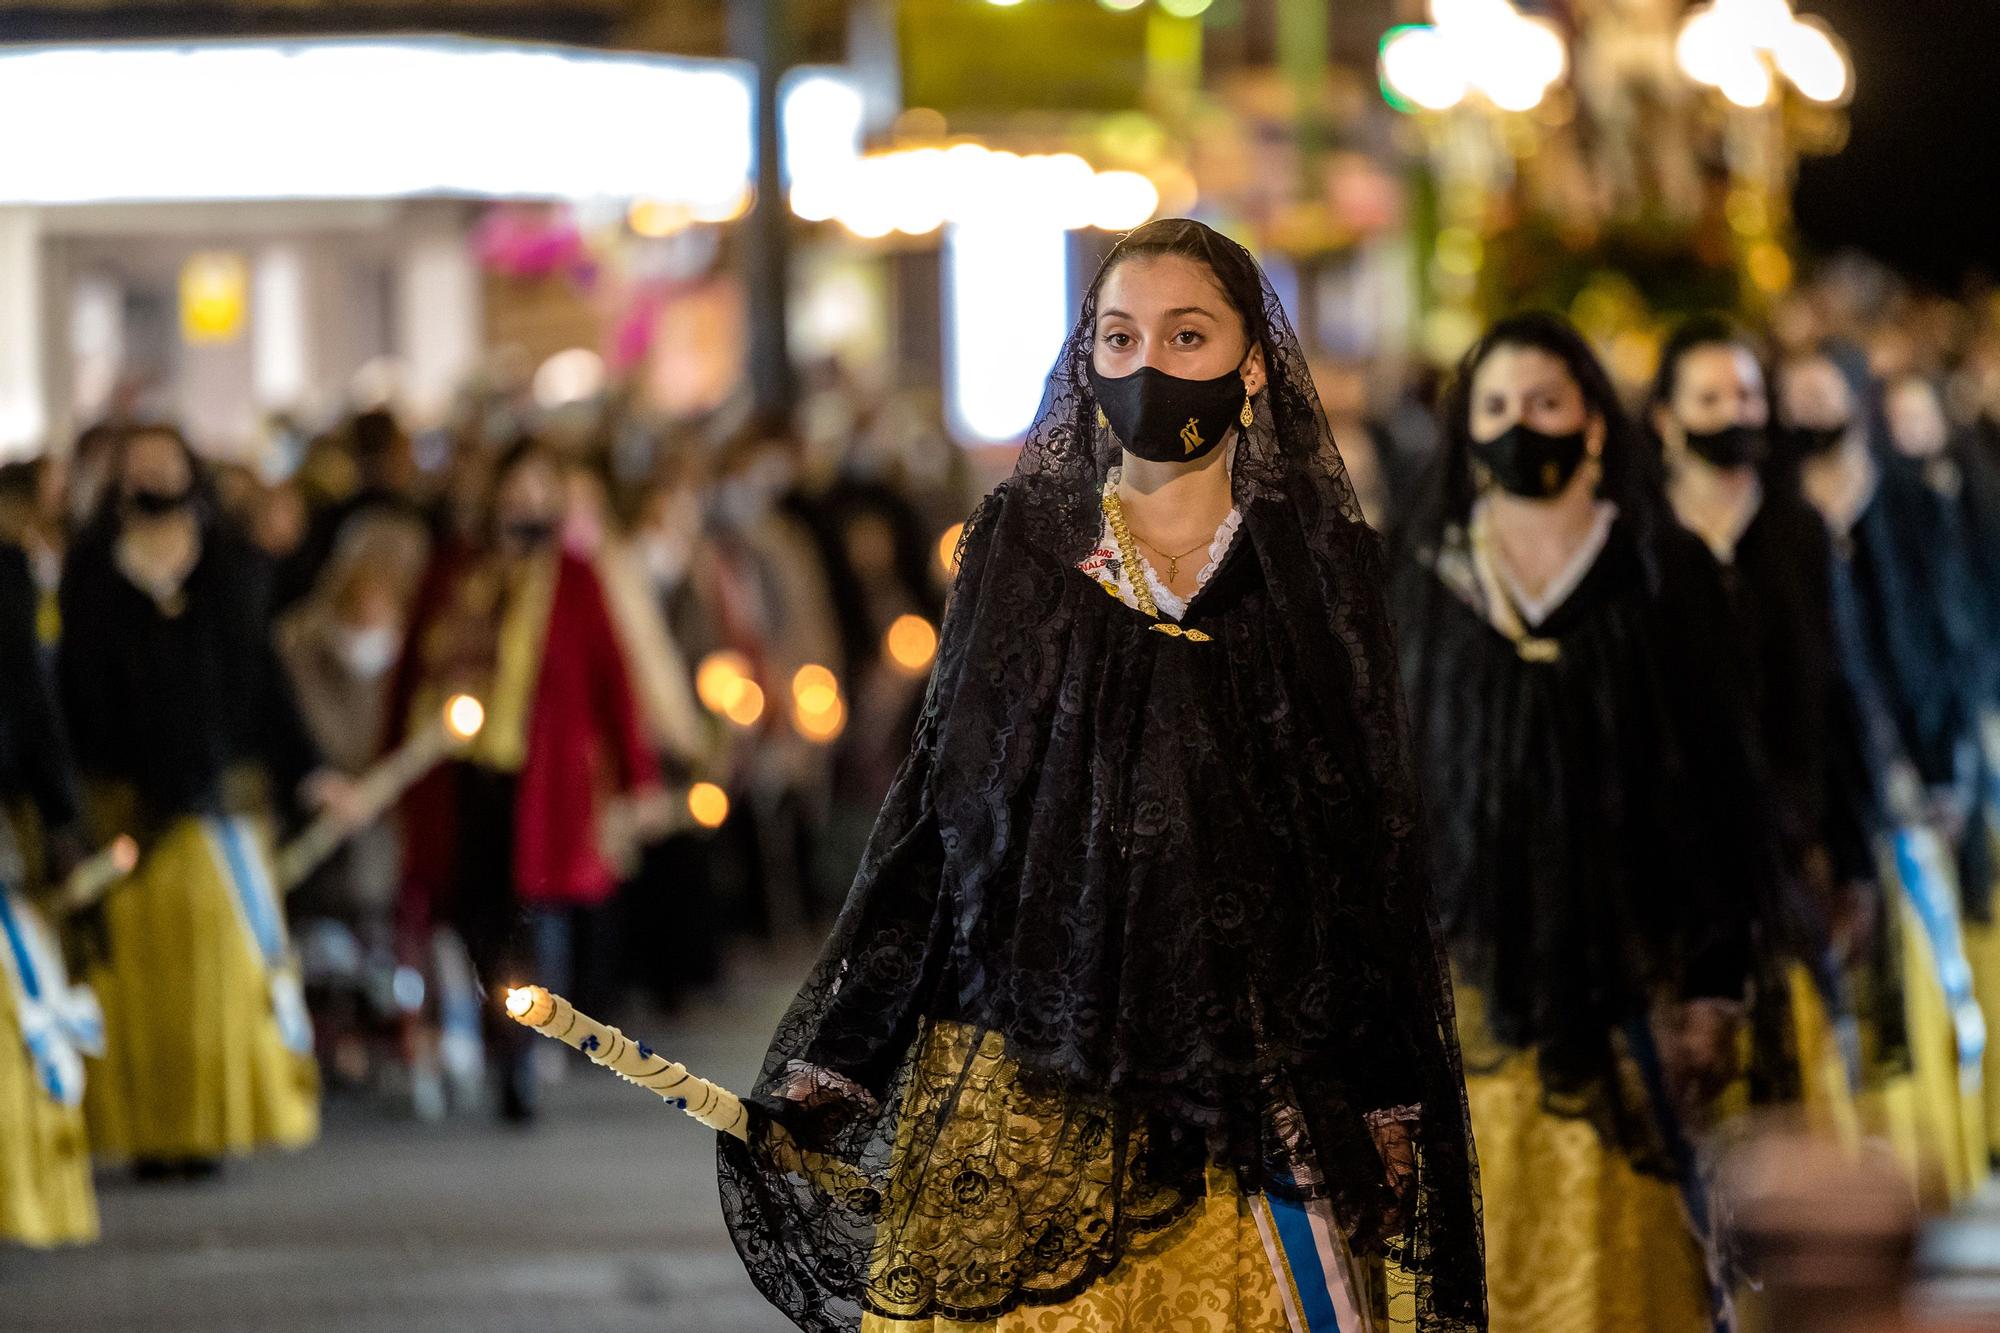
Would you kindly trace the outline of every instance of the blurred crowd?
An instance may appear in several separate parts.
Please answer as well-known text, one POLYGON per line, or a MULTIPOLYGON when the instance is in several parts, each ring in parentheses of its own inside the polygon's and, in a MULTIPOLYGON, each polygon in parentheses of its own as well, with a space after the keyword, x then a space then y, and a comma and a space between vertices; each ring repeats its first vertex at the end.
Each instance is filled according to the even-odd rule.
MULTIPOLYGON (((919 712, 962 520, 983 484, 928 396, 874 392, 834 364, 813 368, 793 420, 650 421, 615 391, 552 405, 513 361, 498 357, 439 427, 412 433, 386 405, 348 412, 316 432, 279 420, 258 457, 220 460, 164 420, 106 420, 39 458, 0 467, 0 705, 0 880, 37 902, 49 926, 9 925, 19 961, 45 931, 42 993, 15 978, 23 1030, 40 1021, 92 1060, 87 1098, 59 1050, 37 1076, 67 1119, 37 1152, 127 1159, 148 1177, 204 1174, 230 1154, 311 1139, 324 1086, 432 1115, 469 1107, 532 1120, 542 1079, 531 1036, 487 1001, 495 986, 534 979, 592 1011, 669 1010, 727 983, 732 945, 808 929, 835 911, 919 712), (65 1016, 47 980, 66 971, 90 982, 89 1014, 65 1016), (137 853, 88 893, 69 889, 123 837, 137 853), (297 851, 308 828, 338 846, 325 858, 297 851)), ((1752 349, 1758 420, 1688 398, 1627 355, 1605 357, 1636 420, 1650 426, 1659 486, 1681 520, 1719 555, 1743 533, 1706 531, 1705 493, 1687 441, 1753 425, 1812 453, 1797 479, 1834 534, 1835 566, 1853 566, 1861 510, 1892 493, 1902 536, 1859 557, 1895 567, 1894 600, 1934 608, 1940 649, 1970 662, 1954 717, 1896 719, 1941 749, 1907 746, 1915 797, 1888 815, 1937 833, 1964 884, 1991 883, 2000 749, 2000 301, 1918 295, 1871 266, 1843 261, 1744 328, 1728 326, 1683 346, 1752 349)), ((1394 536, 1449 467, 1438 369, 1329 357, 1313 367, 1328 419, 1369 521, 1394 536)), ((12 1202, 0 1234, 45 1243, 95 1231, 87 1200, 12 1202)), ((1857 955, 1881 906, 1840 897, 1840 868, 1812 863, 1833 948, 1857 955)), ((1815 1211, 1787 1212, 1797 1173, 1776 1170, 1772 1190, 1744 1204, 1755 1244, 1784 1248, 1815 1211)), ((8 1119, 44 1114, 0 1077, 0 1128, 25 1152, 8 1119)), ((1904 621, 1855 629, 1894 657, 1904 621)))
MULTIPOLYGON (((835 910, 920 705, 959 521, 972 500, 965 459, 921 399, 872 396, 831 366, 816 375, 798 424, 745 421, 669 431, 638 420, 616 397, 538 404, 529 377, 494 373, 466 391, 446 427, 413 436, 386 407, 356 412, 307 437, 280 421, 264 456, 218 461, 163 420, 93 424, 69 447, 0 469, 0 544, 39 660, 64 746, 0 726, 0 762, 27 884, 58 886, 118 836, 137 840, 133 874, 84 907, 53 909, 72 969, 94 981, 110 1043, 142 1048, 137 1062, 110 1060, 98 1082, 125 1083, 115 1115, 89 1109, 90 1137, 153 1174, 203 1171, 231 1152, 310 1136, 310 1115, 266 1109, 250 1073, 243 1124, 193 1125, 149 1100, 199 1100, 167 1065, 203 1066, 209 1055, 167 1027, 201 1028, 201 1013, 153 1023, 140 1011, 182 985, 162 949, 220 952, 235 924, 195 911, 193 924, 129 911, 169 879, 186 908, 190 830, 243 830, 216 858, 223 881, 263 879, 266 912, 290 923, 266 952, 294 959, 319 1073, 286 1073, 291 1083, 365 1089, 424 1114, 491 1103, 514 1121, 535 1115, 533 1037, 482 1000, 491 987, 534 979, 602 1011, 668 1010, 723 983, 730 943, 792 933, 835 910), (478 729, 427 751, 459 695, 478 701, 478 729), (286 851, 316 820, 340 845, 316 865, 286 851)), ((251 921, 258 887, 231 884, 251 921)))

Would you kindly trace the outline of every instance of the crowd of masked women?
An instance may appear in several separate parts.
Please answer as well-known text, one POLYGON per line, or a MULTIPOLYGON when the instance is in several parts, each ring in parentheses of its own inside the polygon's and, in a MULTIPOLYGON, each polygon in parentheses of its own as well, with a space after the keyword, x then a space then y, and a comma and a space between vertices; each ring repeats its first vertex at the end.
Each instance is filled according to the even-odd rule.
POLYGON ((1858 348, 1806 340, 1772 356, 1753 334, 1721 318, 1692 319, 1666 338, 1652 389, 1632 411, 1586 340, 1558 316, 1525 313, 1498 321, 1468 353, 1442 396, 1436 467, 1399 516, 1394 598, 1414 742, 1424 772, 1441 927, 1452 959, 1471 1122, 1479 1160, 1492 1328, 1514 1330, 1692 1330, 1754 1323, 1761 1313, 1731 1250, 1729 1216, 1757 1184, 1731 1173, 1731 1143, 1768 1126, 1853 1153, 1891 1150, 1926 1206, 1947 1209, 1985 1181, 2000 1121, 2000 1074, 1985 1029, 2000 1002, 2000 937, 1992 916, 2000 666, 2000 490, 1986 445, 1951 429, 1938 386, 1914 374, 1881 384, 1858 348))
POLYGON ((918 709, 952 547, 941 538, 965 510, 963 462, 919 412, 846 413, 832 444, 744 427, 722 441, 652 437, 608 416, 583 431, 542 420, 525 398, 483 405, 474 425, 413 440, 387 412, 363 412, 302 448, 280 475, 210 462, 169 423, 142 420, 92 428, 64 455, 0 469, 0 1202, 0 1241, 48 1246, 96 1236, 92 1164, 129 1166, 143 1181, 208 1177, 233 1156, 311 1143, 329 1086, 433 1115, 462 1103, 532 1120, 539 1094, 529 1032, 499 1017, 490 988, 533 979, 598 1008, 671 1007, 726 985, 725 946, 733 936, 768 937, 829 913, 918 709), (384 810, 384 764, 427 749, 433 758, 384 810), (479 723, 436 745, 448 699, 475 699, 479 723), (317 864, 295 852, 306 829, 335 831, 340 850, 317 864))
MULTIPOLYGON (((166 426, 94 430, 66 462, 9 472, 0 565, 0 791, 8 805, 0 1062, 0 1235, 41 1244, 91 1235, 90 1155, 170 1176, 315 1135, 319 1081, 384 1073, 423 1089, 484 1059, 505 1114, 532 1116, 537 1078, 519 1029, 496 1027, 478 986, 531 974, 586 1001, 639 985, 664 1002, 716 978, 721 937, 829 906, 819 885, 840 880, 843 806, 865 827, 902 751, 926 659, 897 649, 896 626, 939 617, 939 535, 964 511, 966 480, 948 464, 880 463, 804 472, 793 441, 750 431, 725 448, 630 449, 465 436, 424 467, 392 418, 365 413, 319 444, 284 485, 208 467, 166 426), (479 697, 486 725, 294 895, 274 870, 273 844, 311 816, 363 823, 367 768, 430 725, 454 693, 479 697), (138 840, 138 866, 98 904, 66 914, 49 891, 115 834, 138 840), (717 831, 687 816, 697 782, 730 802, 717 831)), ((1757 1316, 1727 1243, 1730 1141, 1774 1122, 1852 1153, 1885 1144, 1926 1206, 1949 1208, 1983 1183, 2000 1130, 2000 1062, 1985 1029, 1999 1009, 2000 449, 1955 425, 1941 385, 1910 369, 1881 376, 1853 345, 1791 338, 1780 352, 1723 317, 1692 319, 1666 339, 1650 393, 1620 393, 1589 343, 1558 316, 1525 313, 1496 322, 1444 383, 1423 468, 1359 413, 1337 427, 1380 525, 1394 525, 1394 609, 1479 1164, 1493 1328, 1539 1332, 1704 1329, 1757 1316)))

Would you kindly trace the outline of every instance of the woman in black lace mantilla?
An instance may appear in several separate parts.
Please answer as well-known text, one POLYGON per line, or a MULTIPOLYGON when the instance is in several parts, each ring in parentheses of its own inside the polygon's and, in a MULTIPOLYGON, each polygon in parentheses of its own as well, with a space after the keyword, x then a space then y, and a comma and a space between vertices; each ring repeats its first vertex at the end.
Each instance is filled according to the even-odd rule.
POLYGON ((937 666, 918 730, 826 951, 781 1025, 755 1090, 751 1141, 721 1141, 722 1201, 740 1253, 763 1292, 804 1330, 946 1328, 1141 1330, 1480 1329, 1486 1325, 1477 1197, 1447 974, 1435 936, 1377 537, 1363 524, 1283 308, 1246 251, 1201 224, 1177 220, 1148 224, 1115 246, 1093 283, 1012 477, 985 499, 968 525, 937 666))

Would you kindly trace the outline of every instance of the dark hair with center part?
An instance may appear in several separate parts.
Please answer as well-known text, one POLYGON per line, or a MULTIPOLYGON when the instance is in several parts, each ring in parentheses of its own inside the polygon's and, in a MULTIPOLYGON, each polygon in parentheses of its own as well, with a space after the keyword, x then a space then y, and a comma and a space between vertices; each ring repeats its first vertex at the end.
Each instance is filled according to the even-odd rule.
POLYGON ((1678 389, 1681 366, 1689 354, 1704 347, 1740 348, 1757 356, 1758 351, 1748 331, 1724 314, 1711 312, 1693 316, 1679 324, 1664 344, 1647 404, 1654 407, 1670 404, 1678 389))
POLYGON ((1209 270, 1223 295, 1241 319, 1250 341, 1261 346, 1266 339, 1261 278, 1248 252, 1202 223, 1190 219, 1176 218, 1151 221, 1122 237, 1105 257, 1088 291, 1088 305, 1093 308, 1104 283, 1119 263, 1142 258, 1179 257, 1198 263, 1209 270))

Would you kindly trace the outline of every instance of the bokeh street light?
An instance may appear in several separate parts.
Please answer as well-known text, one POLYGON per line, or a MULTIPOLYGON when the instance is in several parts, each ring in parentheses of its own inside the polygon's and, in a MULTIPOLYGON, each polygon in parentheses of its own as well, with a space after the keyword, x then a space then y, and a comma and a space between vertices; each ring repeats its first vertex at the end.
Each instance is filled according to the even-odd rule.
POLYGON ((1852 95, 1852 65, 1843 45, 1821 18, 1795 16, 1787 0, 1714 0, 1693 10, 1682 23, 1674 52, 1683 74, 1696 83, 1717 89, 1733 105, 1750 110, 1768 105, 1779 90, 1781 78, 1809 102, 1837 105, 1852 95))
POLYGON ((1568 52, 1557 29, 1545 20, 1523 16, 1508 0, 1431 0, 1431 24, 1403 25, 1386 33, 1379 49, 1379 74, 1385 91, 1400 105, 1441 112, 1455 108, 1475 94, 1500 111, 1523 112, 1536 108, 1568 69, 1568 52))
POLYGON ((947 147, 925 146, 890 149, 860 157, 840 171, 820 173, 795 183, 791 192, 792 212, 805 221, 835 221, 856 237, 875 240, 896 233, 922 237, 945 226, 1020 223, 1074 230, 1090 227, 1125 231, 1149 220, 1161 205, 1160 189, 1145 173, 1128 170, 1098 170, 1076 153, 1017 154, 967 140, 947 147))

